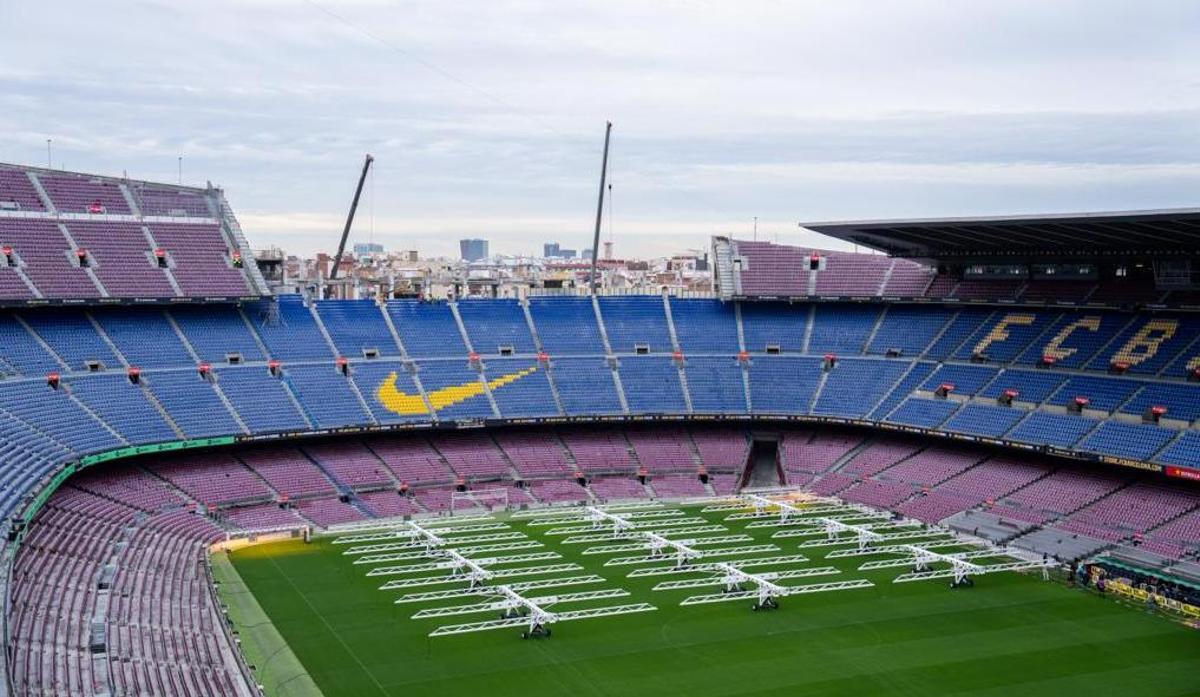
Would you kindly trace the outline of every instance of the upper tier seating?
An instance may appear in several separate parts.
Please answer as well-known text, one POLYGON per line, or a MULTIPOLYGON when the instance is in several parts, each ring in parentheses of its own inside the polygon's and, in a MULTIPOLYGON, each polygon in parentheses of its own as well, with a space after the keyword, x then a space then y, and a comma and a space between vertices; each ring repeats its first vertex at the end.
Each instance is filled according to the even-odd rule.
POLYGON ((143 216, 174 216, 181 215, 200 218, 212 216, 206 197, 200 193, 173 188, 135 183, 129 187, 143 216))
POLYGON ((856 359, 841 359, 835 367, 826 373, 826 381, 812 409, 814 414, 860 418, 864 417, 898 381, 909 366, 903 362, 856 359))
POLYGON ((151 234, 160 247, 166 250, 174 264, 172 271, 185 296, 193 297, 210 296, 246 296, 250 291, 246 278, 242 271, 233 266, 232 253, 218 224, 190 225, 151 222, 148 226, 151 234))
POLYGON ((43 188, 58 211, 66 213, 91 213, 100 212, 114 214, 130 214, 130 210, 119 185, 110 181, 67 175, 57 175, 39 174, 38 178, 43 188), (97 204, 102 207, 101 211, 94 210, 97 204))
POLYGON ((486 374, 491 392, 503 417, 514 418, 553 415, 558 413, 551 389, 547 371, 533 360, 517 358, 493 358, 486 361, 486 374))
MULTIPOLYGON (((0 218, 0 246, 11 247, 22 271, 45 298, 74 298, 93 299, 101 297, 101 293, 86 269, 79 266, 61 227, 53 221, 12 218, 0 218)), ((8 285, 18 291, 13 297, 23 298, 28 297, 11 281, 8 285)))
POLYGON ((751 396, 752 412, 759 414, 785 414, 808 413, 821 375, 821 358, 761 355, 752 359, 749 371, 751 386, 751 396))
POLYGON ((143 376, 141 382, 185 437, 191 439, 225 436, 246 433, 225 405, 216 386, 201 378, 196 371, 160 372, 143 376))
POLYGON ((16 204, 20 210, 29 211, 44 211, 45 209, 37 191, 25 171, 5 168, 0 168, 0 202, 16 204))
MULTIPOLYGON (((169 442, 177 439, 176 433, 157 410, 142 388, 131 383, 123 374, 109 374, 71 383, 70 388, 73 396, 116 429, 132 444, 141 444, 169 442)), ((202 405, 195 405, 202 410, 202 405)))
POLYGON ((236 369, 233 368, 216 370, 218 387, 250 430, 256 433, 267 433, 305 430, 312 427, 294 403, 281 379, 271 376, 265 368, 259 367, 236 369))
POLYGON ((815 288, 818 295, 825 296, 879 296, 885 279, 893 265, 893 260, 885 256, 869 254, 851 254, 836 252, 823 252, 825 268, 817 272, 815 288))
POLYGON ((810 254, 795 247, 776 245, 766 242, 736 241, 736 251, 742 260, 739 274, 742 293, 749 296, 764 295, 780 297, 808 296, 810 254))
POLYGON ((168 270, 160 268, 154 257, 154 247, 141 224, 126 222, 79 222, 71 221, 65 225, 80 247, 87 250, 92 268, 110 295, 117 297, 135 297, 158 298, 172 297, 176 294, 168 278, 168 270))
POLYGON ((224 297, 258 295, 249 278, 258 271, 236 263, 242 252, 227 231, 238 229, 219 189, 204 190, 128 180, 0 165, 0 210, 6 214, 0 222, 0 247, 11 249, 11 259, 0 261, 0 300, 72 300, 224 297))

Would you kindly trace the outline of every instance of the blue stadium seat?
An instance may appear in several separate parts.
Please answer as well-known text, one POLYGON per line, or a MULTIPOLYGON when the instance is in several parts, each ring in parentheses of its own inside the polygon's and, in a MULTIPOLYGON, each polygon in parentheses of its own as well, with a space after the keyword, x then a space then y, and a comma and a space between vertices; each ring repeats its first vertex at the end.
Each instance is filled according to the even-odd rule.
POLYGON ((277 317, 273 317, 270 301, 248 304, 245 309, 246 314, 273 358, 286 362, 309 360, 333 360, 333 352, 321 334, 309 309, 298 295, 279 295, 277 317))
POLYGON ((1200 432, 1190 431, 1182 434, 1179 439, 1166 448, 1155 460, 1165 464, 1200 469, 1200 432))
POLYGON ((616 296, 599 298, 601 315, 614 353, 622 354, 634 353, 636 345, 647 344, 651 353, 670 353, 673 349, 666 320, 662 298, 655 296, 616 296))
POLYGON ((367 349, 373 349, 381 356, 401 356, 399 348, 385 323, 381 319, 381 309, 372 299, 359 300, 328 300, 316 302, 315 306, 325 328, 342 356, 350 358, 363 357, 367 349))
POLYGON ((492 388, 492 392, 503 418, 549 417, 559 415, 544 365, 530 359, 491 358, 485 361, 486 376, 492 388))
POLYGON ((270 375, 265 367, 251 367, 219 369, 214 371, 218 378, 218 385, 243 421, 253 433, 269 433, 302 431, 308 428, 301 413, 295 407, 279 379, 270 375))
POLYGON ((903 356, 917 356, 923 352, 947 323, 953 314, 950 309, 938 307, 894 305, 887 307, 886 314, 865 353, 872 354, 884 354, 891 350, 899 350, 903 356))
POLYGON ((480 374, 468 366, 468 360, 464 357, 450 360, 419 361, 419 377, 427 393, 432 397, 436 391, 469 386, 479 391, 472 396, 438 410, 436 415, 441 419, 464 418, 468 419, 491 418, 495 416, 486 395, 482 390, 480 374))
POLYGON ((196 362, 189 353, 166 317, 164 310, 157 308, 98 308, 91 312, 109 338, 129 363, 143 369, 194 366, 196 362))
POLYGON ((1121 407, 1120 412, 1141 415, 1154 406, 1163 406, 1168 408, 1164 418, 1184 420, 1190 422, 1200 418, 1200 384, 1176 384, 1146 383, 1137 394, 1121 407))
POLYGON ((956 387, 952 393, 963 395, 973 395, 981 391, 987 383, 993 379, 999 372, 997 368, 987 366, 973 365, 943 364, 937 371, 924 382, 921 389, 928 391, 933 391, 943 384, 952 384, 956 387))
POLYGON ((742 318, 745 346, 746 350, 754 353, 765 352, 767 345, 777 345, 782 352, 798 353, 802 351, 808 316, 809 306, 767 302, 741 303, 742 318))
POLYGON ((449 305, 444 302, 426 302, 415 300, 397 300, 387 302, 386 309, 409 356, 415 358, 438 357, 465 360, 468 351, 449 305))
POLYGON ((105 369, 120 370, 123 364, 105 342, 83 312, 77 309, 64 310, 48 309, 43 311, 25 313, 22 317, 28 324, 73 371, 85 371, 89 361, 98 361, 105 369))
POLYGON ((625 356, 620 359, 619 372, 630 411, 634 414, 675 414, 686 413, 686 404, 683 397, 678 368, 670 357, 658 356, 625 356))
POLYGON ((958 402, 946 400, 931 400, 912 397, 905 400, 887 417, 887 421, 897 423, 928 428, 936 428, 961 406, 958 402))
POLYGON ((820 378, 822 359, 810 357, 757 355, 752 358, 750 368, 752 412, 758 414, 807 414, 820 378))
POLYGON ((483 356, 499 355, 501 347, 509 347, 517 354, 533 355, 537 352, 523 309, 516 299, 466 299, 458 301, 457 308, 474 350, 483 356))
POLYGON ((677 338, 683 352, 687 355, 695 353, 735 355, 739 349, 736 320, 732 303, 706 299, 670 299, 670 305, 677 338))
POLYGON ((50 372, 63 371, 63 366, 39 344, 36 340, 11 314, 0 314, 0 358, 9 369, 0 368, 0 373, 21 374, 32 376, 43 376, 50 372))
POLYGON ((1008 433, 1007 438, 1011 440, 1034 444, 1047 444, 1063 448, 1069 448, 1097 425, 1096 420, 1079 416, 1032 411, 1008 433))
POLYGON ((698 356, 686 358, 685 372, 694 412, 699 413, 730 414, 747 413, 742 367, 734 357, 698 356))
POLYGON ((1106 421, 1076 446, 1079 450, 1142 460, 1147 460, 1179 433, 1175 430, 1149 425, 1142 425, 1111 421, 1106 421))
POLYGON ((1194 342, 1200 334, 1200 319, 1190 315, 1163 315, 1147 314, 1140 317, 1122 331, 1103 352, 1096 355, 1086 366, 1093 370, 1105 370, 1114 362, 1125 362, 1130 363, 1129 374, 1154 374, 1165 368, 1194 342))
POLYGON ((990 319, 982 324, 954 353, 954 357, 963 360, 970 359, 977 351, 987 356, 991 362, 1005 363, 1013 361, 1032 343, 1045 332, 1059 316, 1058 312, 1036 311, 1018 308, 997 311, 990 319))
POLYGON ((600 355, 604 353, 604 345, 595 316, 591 297, 535 297, 530 299, 530 312, 543 347, 551 356, 574 355, 600 355))
POLYGON ((352 390, 348 379, 337 370, 332 361, 325 365, 294 365, 285 370, 285 381, 290 385, 310 416, 316 420, 315 426, 319 428, 333 428, 356 425, 369 425, 371 420, 352 390))
POLYGON ((1129 315, 1118 313, 1085 312, 1081 313, 1064 313, 1041 338, 1031 343, 1018 359, 1022 363, 1038 365, 1046 355, 1054 354, 1056 368, 1081 368, 1129 322, 1129 315))
POLYGON ((186 371, 158 372, 142 375, 150 390, 170 415, 172 419, 189 438, 199 438, 239 434, 241 430, 211 385, 200 377, 195 369, 186 371))
POLYGON ((1060 387, 1066 379, 1066 375, 1048 370, 1039 370, 1035 371, 1006 369, 983 390, 979 394, 984 397, 998 398, 1007 390, 1012 389, 1018 392, 1017 401, 1039 404, 1044 401, 1060 387))
POLYGON ((183 306, 171 308, 170 313, 188 341, 202 360, 215 364, 226 362, 228 356, 232 354, 240 355, 242 361, 260 361, 267 360, 253 334, 236 307, 203 305, 199 306, 183 306))
POLYGON ((1019 409, 971 403, 965 405, 942 425, 943 429, 956 432, 999 438, 1016 424, 1026 412, 1019 409))
POLYGON ((943 360, 950 357, 969 337, 976 333, 982 325, 990 320, 997 313, 989 308, 976 308, 969 307, 961 309, 941 335, 924 354, 925 357, 937 360, 943 360))
POLYGON ((54 439, 66 446, 77 455, 97 453, 126 445, 95 418, 72 400, 67 390, 52 390, 42 381, 24 381, 8 383, 0 396, 0 408, 22 421, 27 429, 53 435, 54 439))
POLYGON ((1112 412, 1140 387, 1140 383, 1130 379, 1084 376, 1072 376, 1047 400, 1047 404, 1058 405, 1072 404, 1077 396, 1086 396, 1090 401, 1089 408, 1112 412))
POLYGON ((413 408, 426 409, 424 402, 418 407, 409 407, 407 403, 396 406, 403 409, 406 413, 398 413, 387 407, 381 400, 380 391, 384 384, 392 374, 396 374, 395 389, 407 396, 417 396, 420 392, 411 375, 404 367, 402 362, 394 360, 359 361, 352 365, 351 378, 363 396, 375 418, 381 423, 398 423, 418 421, 426 421, 430 418, 427 410, 411 414, 408 410, 413 408))
POLYGON ((876 409, 870 415, 872 419, 881 420, 903 400, 911 395, 933 372, 937 366, 934 362, 916 362, 910 371, 884 399, 876 409))
POLYGON ((70 388, 73 395, 120 433, 131 445, 166 442, 179 440, 175 432, 146 397, 142 387, 133 384, 124 374, 115 373, 84 376, 70 381, 70 388))
POLYGON ((623 413, 610 368, 603 358, 553 358, 551 367, 555 384, 567 415, 581 416, 590 414, 611 415, 623 413))
POLYGON ((813 408, 814 414, 859 418, 863 418, 893 387, 908 367, 908 362, 886 360, 856 359, 839 359, 835 368, 831 370, 813 408))
POLYGON ((813 315, 813 323, 808 350, 810 354, 834 353, 840 355, 857 355, 863 352, 867 340, 875 326, 881 311, 876 305, 818 304, 813 315))

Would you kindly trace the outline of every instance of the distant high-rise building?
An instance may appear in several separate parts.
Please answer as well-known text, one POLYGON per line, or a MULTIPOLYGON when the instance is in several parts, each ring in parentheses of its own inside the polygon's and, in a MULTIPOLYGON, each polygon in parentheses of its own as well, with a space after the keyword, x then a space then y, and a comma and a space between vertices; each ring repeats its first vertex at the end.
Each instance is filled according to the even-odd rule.
POLYGON ((461 239, 460 246, 461 258, 465 261, 477 261, 488 257, 488 241, 483 239, 461 239))
POLYGON ((543 258, 552 259, 570 259, 576 257, 576 249, 564 248, 557 242, 548 242, 543 244, 543 258))
POLYGON ((592 249, 585 249, 580 252, 580 258, 590 260, 592 253, 592 249))

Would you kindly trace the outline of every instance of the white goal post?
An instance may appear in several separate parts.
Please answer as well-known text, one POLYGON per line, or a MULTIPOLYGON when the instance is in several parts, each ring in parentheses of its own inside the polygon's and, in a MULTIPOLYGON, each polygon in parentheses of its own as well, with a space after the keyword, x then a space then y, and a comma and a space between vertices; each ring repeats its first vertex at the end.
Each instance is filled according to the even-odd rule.
POLYGON ((456 491, 451 493, 450 515, 455 515, 459 509, 471 510, 479 506, 488 511, 509 510, 509 488, 500 487, 480 490, 469 490, 461 492, 456 491))

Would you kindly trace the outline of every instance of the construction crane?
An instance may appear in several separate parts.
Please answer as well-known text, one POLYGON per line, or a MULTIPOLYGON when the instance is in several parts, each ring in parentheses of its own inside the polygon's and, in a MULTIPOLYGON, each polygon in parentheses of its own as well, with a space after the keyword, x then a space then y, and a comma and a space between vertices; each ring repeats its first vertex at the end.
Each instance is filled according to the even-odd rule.
POLYGON ((374 159, 372 155, 366 154, 365 159, 340 240, 329 279, 330 282, 336 280, 348 237, 353 223, 365 181, 374 159))

